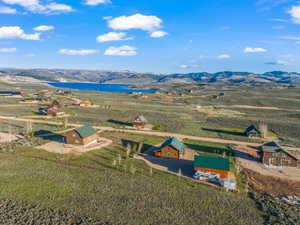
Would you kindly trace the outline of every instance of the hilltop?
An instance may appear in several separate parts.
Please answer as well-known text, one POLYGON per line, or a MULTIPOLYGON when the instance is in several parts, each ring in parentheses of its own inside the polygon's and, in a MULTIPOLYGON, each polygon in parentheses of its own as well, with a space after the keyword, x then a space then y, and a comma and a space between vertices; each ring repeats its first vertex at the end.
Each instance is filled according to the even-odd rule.
POLYGON ((0 69, 0 76, 13 76, 34 78, 39 80, 55 82, 76 81, 87 82, 110 83, 119 83, 136 85, 141 84, 146 84, 150 85, 157 84, 197 84, 214 83, 237 84, 241 84, 245 83, 252 84, 293 84, 300 83, 300 73, 294 72, 274 71, 261 74, 256 73, 227 71, 214 73, 201 72, 195 73, 158 74, 156 73, 143 73, 128 71, 116 71, 94 70, 80 70, 58 69, 0 69))

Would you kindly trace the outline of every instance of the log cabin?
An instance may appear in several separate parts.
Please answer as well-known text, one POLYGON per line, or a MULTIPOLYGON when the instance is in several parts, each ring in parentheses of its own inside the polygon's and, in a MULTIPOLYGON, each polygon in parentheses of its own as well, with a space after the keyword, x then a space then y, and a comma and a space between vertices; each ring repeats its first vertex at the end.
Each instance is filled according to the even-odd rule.
POLYGON ((273 141, 267 143, 262 146, 261 147, 261 160, 263 164, 269 167, 296 167, 300 168, 300 161, 297 157, 290 153, 280 146, 277 142, 273 141))
POLYGON ((98 139, 98 137, 97 130, 90 126, 84 126, 77 128, 67 132, 64 136, 65 136, 65 141, 67 144, 71 144, 87 146, 97 143, 98 139))
POLYGON ((143 128, 149 123, 147 119, 142 115, 141 115, 137 117, 136 117, 134 121, 133 122, 133 126, 137 128, 143 128))
POLYGON ((185 148, 186 148, 184 144, 176 138, 174 137, 172 137, 165 142, 155 151, 154 152, 154 156, 158 157, 162 157, 169 158, 178 159, 183 158, 183 157, 185 153, 185 148))

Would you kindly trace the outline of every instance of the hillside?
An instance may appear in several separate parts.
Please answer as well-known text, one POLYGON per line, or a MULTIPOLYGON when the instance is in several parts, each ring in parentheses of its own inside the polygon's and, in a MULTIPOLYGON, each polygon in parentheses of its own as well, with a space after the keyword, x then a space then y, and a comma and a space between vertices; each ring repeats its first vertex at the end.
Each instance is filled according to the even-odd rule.
POLYGON ((227 71, 215 73, 208 73, 204 72, 181 74, 166 74, 142 73, 127 71, 115 71, 93 70, 78 70, 56 69, 1 69, 0 73, 0 77, 6 76, 29 77, 41 80, 56 82, 54 81, 77 81, 88 82, 111 83, 115 83, 132 84, 136 85, 141 84, 189 84, 212 83, 240 84, 245 83, 255 84, 263 83, 267 83, 271 84, 274 83, 289 84, 300 83, 300 73, 292 72, 274 71, 261 74, 245 72, 237 72, 227 71))

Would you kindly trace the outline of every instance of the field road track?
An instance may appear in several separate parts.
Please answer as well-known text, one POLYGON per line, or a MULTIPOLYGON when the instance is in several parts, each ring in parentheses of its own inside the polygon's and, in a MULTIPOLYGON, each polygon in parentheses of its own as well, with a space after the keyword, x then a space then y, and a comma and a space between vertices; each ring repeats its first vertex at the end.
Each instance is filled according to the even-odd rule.
MULTIPOLYGON (((110 127, 95 126, 95 128, 99 129, 103 131, 107 131, 122 132, 136 134, 141 134, 153 136, 164 137, 176 137, 182 139, 194 140, 199 141, 210 142, 226 144, 242 145, 245 146, 258 147, 262 145, 259 143, 244 142, 240 141, 222 139, 218 138, 212 138, 196 136, 188 135, 173 133, 166 132, 146 131, 142 130, 126 129, 122 129, 110 127)), ((0 116, 0 119, 6 120, 19 121, 27 122, 29 121, 33 123, 45 124, 54 125, 60 125, 63 123, 61 122, 48 121, 31 119, 20 118, 14 117, 0 116)), ((78 127, 83 126, 83 124, 80 124, 68 123, 69 126, 78 127)), ((288 150, 293 150, 300 151, 300 148, 294 148, 284 147, 288 150)))

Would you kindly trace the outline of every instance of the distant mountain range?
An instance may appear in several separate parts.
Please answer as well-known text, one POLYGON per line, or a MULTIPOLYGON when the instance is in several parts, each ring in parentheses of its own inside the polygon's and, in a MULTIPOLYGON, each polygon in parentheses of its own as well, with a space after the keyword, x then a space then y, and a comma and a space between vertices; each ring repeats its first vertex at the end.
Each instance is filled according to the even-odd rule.
POLYGON ((251 83, 255 84, 260 83, 280 83, 289 84, 300 83, 300 73, 292 72, 274 71, 261 74, 244 72, 237 72, 227 71, 215 73, 209 73, 205 72, 181 74, 166 74, 142 73, 127 71, 111 71, 89 70, 79 70, 57 69, 0 69, 0 76, 8 76, 29 77, 44 81, 57 82, 75 81, 105 83, 119 83, 136 85, 139 84, 189 84, 212 83, 221 83, 234 84, 251 83))

